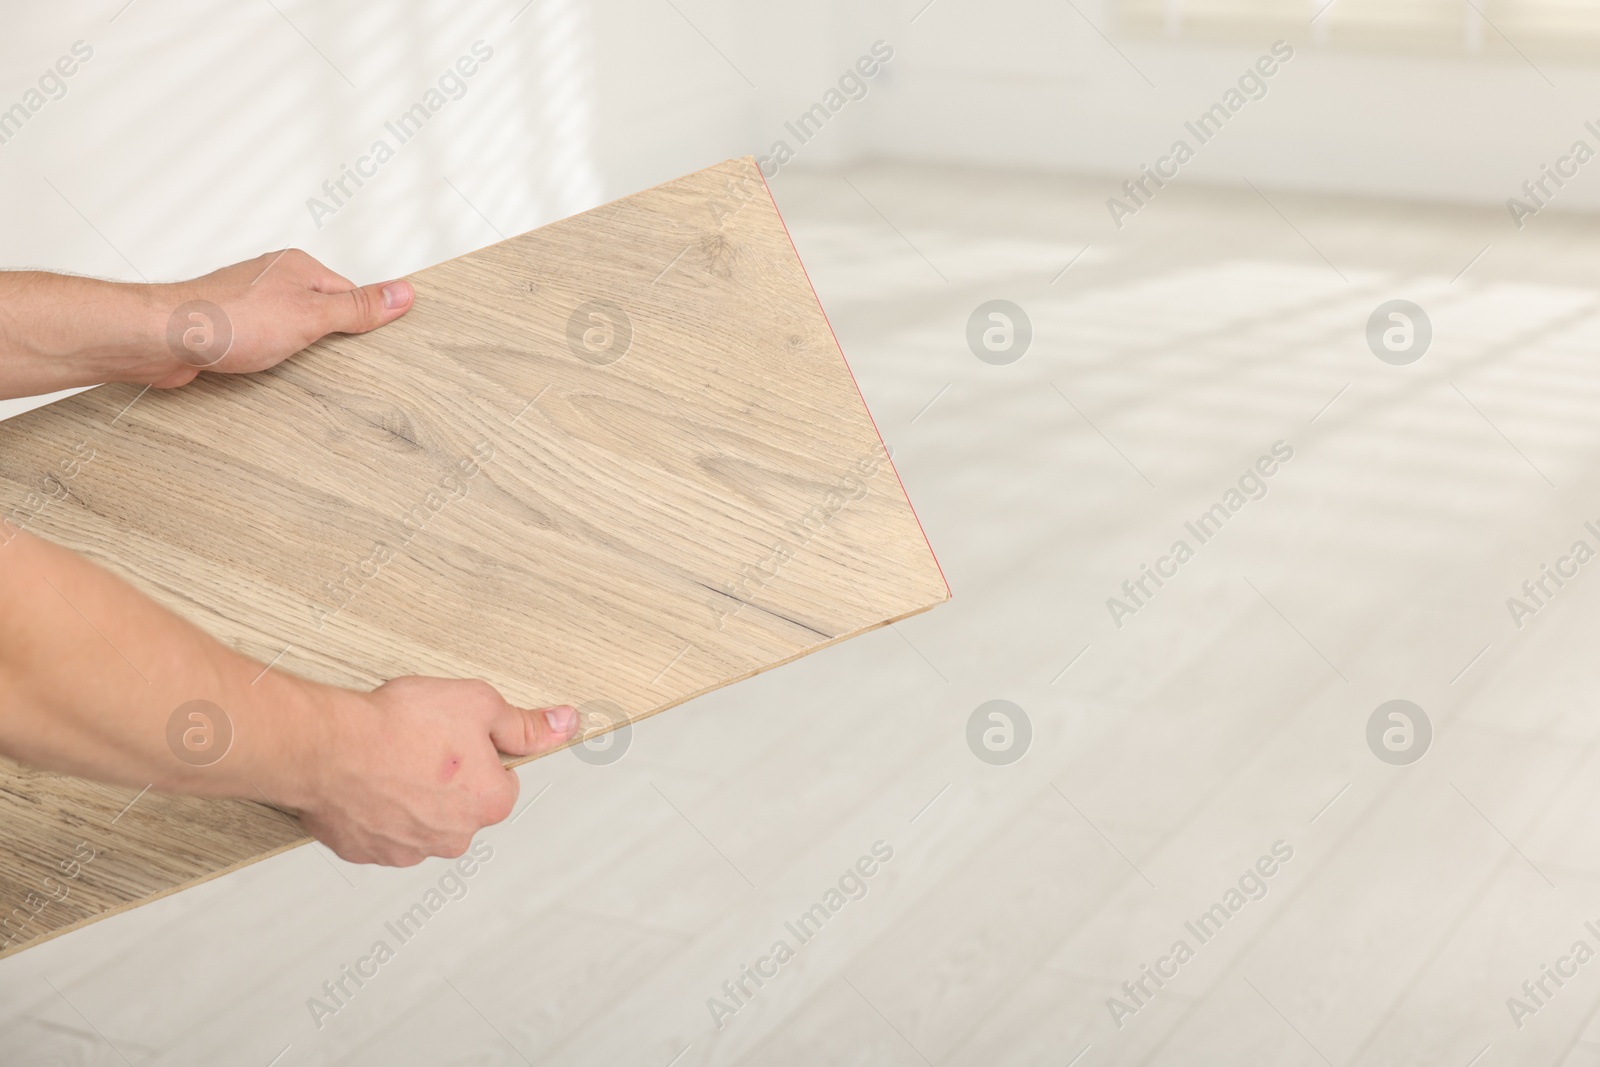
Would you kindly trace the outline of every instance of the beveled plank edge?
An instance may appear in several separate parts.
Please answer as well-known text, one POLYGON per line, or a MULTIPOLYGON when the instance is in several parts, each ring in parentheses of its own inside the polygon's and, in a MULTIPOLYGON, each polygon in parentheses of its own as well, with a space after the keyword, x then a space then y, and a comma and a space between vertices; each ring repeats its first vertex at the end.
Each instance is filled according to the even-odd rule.
MULTIPOLYGON (((729 686, 734 685, 766 672, 789 664, 814 653, 931 610, 953 599, 948 595, 941 599, 886 620, 876 622, 805 648, 784 659, 755 668, 743 674, 701 689, 658 706, 629 719, 625 722, 589 736, 596 737, 647 719, 679 705, 729 686)), ((507 767, 518 767, 579 744, 589 738, 575 738, 559 748, 536 756, 518 758, 506 763, 507 767)))
MULTIPOLYGON (((224 876, 312 842, 313 838, 305 837, 236 862, 226 867, 172 886, 142 898, 128 901, 96 914, 44 933, 31 940, 0 951, 1 960, 82 928, 224 876)), ((951 599, 948 592, 944 598, 886 620, 868 625, 801 650, 789 657, 754 669, 743 674, 663 704, 591 737, 639 722, 699 697, 793 662, 799 659, 837 644, 929 611, 951 599)), ((575 738, 566 744, 536 756, 515 759, 503 765, 514 768, 550 756, 581 743, 583 739, 575 738)))
POLYGON ((787 224, 772 192, 767 177, 753 157, 742 157, 751 162, 762 181, 770 202, 789 242, 793 255, 812 294, 841 361, 846 369, 861 405, 877 437, 885 457, 894 473, 907 507, 917 525, 946 590, 946 600, 953 599, 953 591, 912 502, 892 456, 861 389, 834 327, 787 224))
MULTIPOLYGON (((254 856, 243 859, 221 869, 134 900, 122 903, 96 914, 43 933, 31 940, 0 951, 1 960, 100 921, 193 887, 309 843, 312 839, 308 837, 286 843, 254 856)), ((252 800, 243 803, 259 803, 252 800)))

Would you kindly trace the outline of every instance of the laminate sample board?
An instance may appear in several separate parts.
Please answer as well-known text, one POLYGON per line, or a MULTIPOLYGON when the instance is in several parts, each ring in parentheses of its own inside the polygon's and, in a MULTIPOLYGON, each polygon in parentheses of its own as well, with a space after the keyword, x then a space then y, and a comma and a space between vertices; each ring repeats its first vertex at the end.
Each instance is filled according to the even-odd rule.
MULTIPOLYGON (((415 274, 414 310, 375 334, 328 339, 259 376, 206 375, 180 391, 106 386, 0 424, 0 517, 100 562, 166 606, 264 664, 322 682, 366 688, 407 673, 486 679, 521 706, 578 705, 587 737, 947 600, 949 592, 758 170, 749 159, 731 161, 415 274)), ((143 794, 0 763, 0 913, 20 926, 1 954, 304 842, 296 821, 267 805, 143 794)))

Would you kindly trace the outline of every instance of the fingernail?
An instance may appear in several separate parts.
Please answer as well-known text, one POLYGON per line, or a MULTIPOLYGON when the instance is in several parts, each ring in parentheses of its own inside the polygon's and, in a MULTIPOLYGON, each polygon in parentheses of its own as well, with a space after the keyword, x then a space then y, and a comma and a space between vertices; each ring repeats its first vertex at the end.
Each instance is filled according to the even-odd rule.
POLYGON ((550 729, 555 733, 564 734, 573 730, 577 722, 577 714, 574 708, 566 705, 550 708, 545 711, 545 716, 550 729))
POLYGON ((404 281, 395 281, 384 286, 382 290, 383 303, 386 310, 404 306, 410 302, 413 294, 411 285, 404 281))

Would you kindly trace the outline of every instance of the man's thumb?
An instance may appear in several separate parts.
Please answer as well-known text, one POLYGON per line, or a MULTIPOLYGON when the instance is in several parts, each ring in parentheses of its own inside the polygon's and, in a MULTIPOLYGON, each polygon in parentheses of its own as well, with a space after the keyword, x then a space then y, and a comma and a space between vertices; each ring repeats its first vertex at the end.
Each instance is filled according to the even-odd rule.
POLYGON ((535 755, 565 743, 578 731, 579 717, 575 709, 568 704, 545 709, 529 710, 508 706, 496 717, 491 727, 491 738, 499 752, 518 757, 535 755))
POLYGON ((414 290, 411 284, 403 279, 359 287, 343 293, 330 294, 325 297, 330 313, 328 332, 351 333, 363 333, 380 327, 398 318, 411 308, 414 298, 414 290))

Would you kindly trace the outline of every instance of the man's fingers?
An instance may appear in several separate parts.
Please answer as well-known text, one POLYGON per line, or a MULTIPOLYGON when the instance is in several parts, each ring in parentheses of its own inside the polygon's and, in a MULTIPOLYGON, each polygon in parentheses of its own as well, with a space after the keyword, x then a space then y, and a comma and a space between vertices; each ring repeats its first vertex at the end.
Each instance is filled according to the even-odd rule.
POLYGON ((400 317, 411 307, 414 297, 413 287, 405 279, 353 288, 345 292, 326 295, 320 299, 326 312, 324 324, 328 333, 363 333, 380 327, 400 317))
MULTIPOLYGON (((521 790, 521 783, 517 772, 510 768, 501 768, 502 781, 500 787, 489 789, 483 806, 478 814, 482 826, 497 825, 510 817, 515 810, 521 790)), ((458 853, 446 858, 458 858, 458 853)), ((469 837, 467 844, 469 847, 471 842, 469 837)))
POLYGON ((577 731, 578 715, 573 707, 566 705, 546 709, 528 710, 507 705, 495 718, 491 726, 491 738, 499 751, 512 756, 531 756, 565 743, 577 731))

